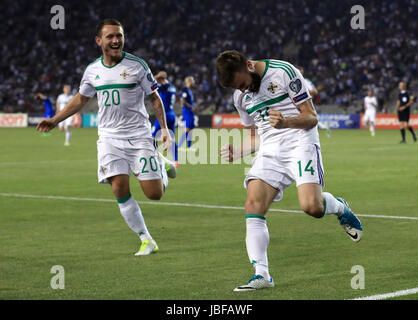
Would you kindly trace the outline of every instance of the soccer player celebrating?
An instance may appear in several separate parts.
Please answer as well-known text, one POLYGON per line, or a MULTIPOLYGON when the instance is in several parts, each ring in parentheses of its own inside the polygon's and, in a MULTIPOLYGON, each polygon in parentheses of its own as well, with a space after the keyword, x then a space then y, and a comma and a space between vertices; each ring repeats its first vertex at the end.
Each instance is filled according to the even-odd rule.
POLYGON ((327 192, 323 192, 324 176, 317 124, 317 115, 301 73, 290 63, 278 60, 248 60, 244 54, 233 50, 222 52, 217 58, 216 63, 218 80, 222 86, 236 89, 233 95, 234 104, 238 111, 244 126, 251 127, 251 135, 243 141, 242 146, 225 145, 221 150, 221 156, 230 162, 254 152, 258 149, 258 153, 243 183, 248 192, 245 205, 246 229, 246 246, 249 259, 255 269, 255 274, 248 283, 237 287, 234 291, 247 291, 273 287, 274 283, 269 273, 267 251, 269 240, 269 233, 266 222, 266 214, 272 202, 281 200, 285 189, 296 180, 299 203, 302 210, 312 217, 319 218, 332 214, 336 216, 347 234, 353 241, 358 242, 362 236, 362 226, 359 220, 351 210, 346 201, 327 192), (258 139, 254 128, 258 128, 258 139))
MULTIPOLYGON (((45 119, 40 122, 36 129, 47 133, 59 123, 77 112, 97 93, 99 106, 98 121, 98 129, 99 139, 97 143, 98 153, 98 177, 99 183, 110 183, 113 192, 117 200, 121 214, 130 228, 139 235, 142 242, 139 251, 134 255, 146 255, 158 251, 158 247, 147 228, 140 208, 130 192, 129 179, 131 172, 136 176, 146 197, 152 200, 159 200, 163 195, 168 182, 164 163, 159 156, 151 132, 151 127, 144 103, 144 95, 149 96, 161 127, 161 137, 165 151, 170 147, 171 139, 168 131, 162 102, 157 92, 157 84, 147 64, 142 59, 123 51, 124 41, 124 30, 122 24, 114 19, 105 19, 97 26, 95 42, 101 47, 103 55, 87 66, 82 79, 79 91, 68 103, 64 109, 51 119, 45 119)), ((175 172, 177 168, 173 166, 169 170, 175 172)))
POLYGON ((365 127, 369 126, 369 129, 372 137, 375 136, 375 126, 376 112, 378 104, 377 99, 374 95, 372 90, 368 90, 367 96, 364 99, 364 106, 365 114, 363 118, 363 123, 365 127))
POLYGON ((184 79, 185 85, 181 92, 181 103, 183 107, 182 112, 183 118, 185 122, 185 131, 181 137, 179 143, 178 147, 182 147, 181 146, 186 139, 187 141, 187 148, 191 148, 192 139, 192 135, 191 131, 194 127, 194 115, 193 111, 194 103, 194 98, 193 93, 191 89, 195 84, 194 78, 191 76, 189 76, 184 79))
POLYGON ((399 143, 406 143, 405 134, 405 130, 408 129, 411 133, 413 137, 414 142, 418 141, 417 140, 416 135, 413 129, 409 124, 410 112, 410 108, 413 103, 413 99, 409 94, 406 89, 406 82, 399 82, 399 88, 400 92, 398 98, 395 110, 397 111, 400 128, 402 139, 399 143))
MULTIPOLYGON (((63 93, 58 96, 56 103, 56 113, 58 114, 66 106, 73 96, 73 95, 70 94, 70 85, 66 84, 63 87, 63 93)), ((59 128, 60 131, 65 130, 65 141, 64 145, 67 146, 71 145, 70 144, 71 134, 71 128, 73 119, 72 115, 65 120, 61 122, 58 124, 59 128)))
MULTIPOLYGON (((176 98, 176 90, 175 86, 170 83, 167 79, 167 73, 164 71, 160 71, 154 76, 158 83, 158 92, 160 96, 164 106, 167 124, 167 126, 170 131, 171 137, 174 142, 171 149, 174 161, 174 164, 177 168, 178 164, 178 147, 175 141, 175 128, 176 116, 174 112, 174 106, 176 98)), ((152 134, 154 137, 159 134, 161 127, 157 119, 154 124, 152 128, 152 134)))

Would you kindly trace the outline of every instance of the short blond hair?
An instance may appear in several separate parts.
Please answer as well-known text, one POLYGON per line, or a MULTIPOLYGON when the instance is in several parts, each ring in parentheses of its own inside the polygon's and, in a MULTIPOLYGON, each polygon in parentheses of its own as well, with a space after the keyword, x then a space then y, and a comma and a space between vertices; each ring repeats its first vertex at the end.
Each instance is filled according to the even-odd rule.
POLYGON ((187 76, 184 80, 185 82, 192 81, 194 84, 195 81, 193 76, 187 76))

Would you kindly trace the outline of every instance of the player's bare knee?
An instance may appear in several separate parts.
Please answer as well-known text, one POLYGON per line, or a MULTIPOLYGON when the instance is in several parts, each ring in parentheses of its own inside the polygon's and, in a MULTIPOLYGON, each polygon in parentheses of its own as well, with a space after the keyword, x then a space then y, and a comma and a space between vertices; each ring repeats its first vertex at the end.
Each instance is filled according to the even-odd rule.
POLYGON ((161 199, 163 195, 162 193, 154 193, 150 195, 147 197, 151 200, 161 200, 161 199))
POLYGON ((267 211, 267 209, 264 203, 261 201, 254 199, 247 199, 245 205, 246 213, 252 213, 265 214, 267 211))
POLYGON ((324 213, 324 209, 322 204, 320 202, 316 201, 312 200, 314 201, 307 201, 302 204, 301 207, 302 210, 309 215, 316 218, 320 218, 323 217, 324 213))
POLYGON ((119 178, 118 178, 113 177, 109 178, 111 185, 112 190, 116 198, 122 198, 127 196, 130 192, 129 183, 126 183, 123 179, 119 178))
POLYGON ((162 199, 164 193, 163 192, 162 190, 154 190, 145 192, 144 193, 148 199, 153 200, 161 200, 161 197, 162 199))

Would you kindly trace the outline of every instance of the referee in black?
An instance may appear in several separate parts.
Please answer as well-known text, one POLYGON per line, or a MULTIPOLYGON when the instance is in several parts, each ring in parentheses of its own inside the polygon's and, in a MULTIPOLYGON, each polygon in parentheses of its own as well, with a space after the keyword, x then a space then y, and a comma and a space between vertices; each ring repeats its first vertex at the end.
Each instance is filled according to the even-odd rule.
POLYGON ((406 128, 410 131, 413 137, 414 142, 418 141, 417 140, 416 135, 413 129, 409 124, 410 112, 410 108, 413 103, 413 97, 409 95, 408 91, 406 89, 406 82, 399 82, 399 89, 400 91, 398 100, 396 105, 396 109, 398 113, 398 117, 402 139, 399 143, 406 143, 405 136, 406 128))

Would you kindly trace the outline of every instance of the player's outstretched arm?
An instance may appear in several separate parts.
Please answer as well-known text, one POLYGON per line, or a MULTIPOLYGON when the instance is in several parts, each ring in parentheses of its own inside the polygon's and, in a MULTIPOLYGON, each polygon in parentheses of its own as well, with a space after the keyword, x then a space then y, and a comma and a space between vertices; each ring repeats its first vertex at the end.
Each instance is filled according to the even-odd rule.
POLYGON ((150 99, 154 108, 156 117, 161 127, 161 138, 163 145, 163 150, 166 151, 170 149, 172 143, 172 139, 168 131, 165 112, 163 106, 162 100, 157 92, 154 92, 149 95, 150 99))
POLYGON ((55 114, 58 114, 59 112, 59 105, 58 98, 55 105, 55 114))
POLYGON ((44 119, 37 125, 36 130, 43 132, 48 132, 54 128, 60 122, 64 120, 74 114, 80 111, 89 100, 90 98, 82 95, 78 93, 71 99, 63 110, 58 113, 52 118, 48 119, 44 119))
POLYGON ((314 107, 312 103, 312 98, 296 106, 300 112, 299 116, 285 118, 281 112, 277 110, 270 110, 269 114, 270 118, 269 120, 271 125, 276 128, 292 128, 309 130, 316 126, 318 122, 317 114, 314 107))
POLYGON ((231 144, 224 145, 220 151, 221 158, 229 162, 232 162, 236 160, 244 157, 255 152, 259 150, 259 137, 256 131, 256 127, 252 126, 250 129, 250 133, 244 140, 241 146, 235 147, 231 144))

